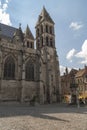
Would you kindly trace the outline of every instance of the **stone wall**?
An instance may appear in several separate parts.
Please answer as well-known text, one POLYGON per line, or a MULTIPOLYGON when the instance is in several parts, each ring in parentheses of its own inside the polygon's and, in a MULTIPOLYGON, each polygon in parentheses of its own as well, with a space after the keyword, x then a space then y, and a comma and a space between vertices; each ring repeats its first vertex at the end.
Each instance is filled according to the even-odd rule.
POLYGON ((37 82, 29 81, 22 81, 22 97, 21 98, 22 102, 29 102, 33 100, 37 100, 38 94, 37 96, 37 91, 38 83, 37 82))
POLYGON ((1 100, 4 101, 12 101, 16 100, 14 101, 20 100, 20 87, 17 81, 13 80, 2 80, 1 85, 1 91, 0 89, 1 93, 0 91, 1 95, 1 100))

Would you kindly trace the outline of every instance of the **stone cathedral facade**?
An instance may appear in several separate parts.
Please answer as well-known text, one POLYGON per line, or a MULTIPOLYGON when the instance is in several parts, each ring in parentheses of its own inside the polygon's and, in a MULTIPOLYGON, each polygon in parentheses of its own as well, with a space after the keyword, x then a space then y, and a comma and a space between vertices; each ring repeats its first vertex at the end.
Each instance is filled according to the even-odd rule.
POLYGON ((24 33, 23 33, 20 25, 19 28, 16 28, 6 25, 0 23, 0 100, 1 102, 6 101, 12 101, 29 102, 33 101, 38 102, 42 104, 46 103, 50 103, 59 101, 60 95, 60 78, 59 63, 57 54, 55 46, 55 39, 54 22, 44 7, 43 8, 41 14, 39 15, 37 23, 35 28, 36 30, 36 38, 34 38, 28 26, 28 24, 24 33), (35 45, 36 43, 36 47, 35 49, 35 45))

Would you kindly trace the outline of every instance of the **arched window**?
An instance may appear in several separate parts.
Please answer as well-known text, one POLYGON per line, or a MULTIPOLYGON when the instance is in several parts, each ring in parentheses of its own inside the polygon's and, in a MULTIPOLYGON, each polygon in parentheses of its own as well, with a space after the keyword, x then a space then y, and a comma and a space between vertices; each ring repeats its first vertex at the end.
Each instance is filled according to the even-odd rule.
POLYGON ((4 79, 9 79, 7 80, 11 79, 15 79, 15 63, 13 58, 12 57, 8 57, 5 61, 4 68, 4 79))
POLYGON ((34 64, 29 62, 26 64, 25 73, 25 80, 30 81, 34 81, 34 64))
POLYGON ((50 26, 50 34, 54 33, 52 31, 52 26, 50 26))
POLYGON ((41 25, 41 33, 43 33, 43 25, 41 25))
POLYGON ((29 41, 27 41, 27 46, 29 49, 29 41))
POLYGON ((43 37, 41 37, 42 45, 43 47, 43 37))
POLYGON ((30 46, 30 48, 33 48, 33 45, 31 41, 30 46))
POLYGON ((53 44, 53 39, 51 37, 50 41, 50 45, 52 48, 53 44))
POLYGON ((46 44, 48 47, 49 44, 49 40, 47 36, 46 38, 46 44))
POLYGON ((46 25, 46 31, 48 34, 48 25, 46 25))

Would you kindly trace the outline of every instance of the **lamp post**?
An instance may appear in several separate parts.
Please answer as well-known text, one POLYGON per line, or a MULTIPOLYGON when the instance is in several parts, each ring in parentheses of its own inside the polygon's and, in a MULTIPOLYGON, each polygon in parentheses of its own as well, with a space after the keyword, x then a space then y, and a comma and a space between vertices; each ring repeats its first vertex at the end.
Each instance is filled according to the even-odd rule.
POLYGON ((76 91, 77 103, 77 107, 79 108, 80 107, 79 98, 79 87, 77 87, 76 91))

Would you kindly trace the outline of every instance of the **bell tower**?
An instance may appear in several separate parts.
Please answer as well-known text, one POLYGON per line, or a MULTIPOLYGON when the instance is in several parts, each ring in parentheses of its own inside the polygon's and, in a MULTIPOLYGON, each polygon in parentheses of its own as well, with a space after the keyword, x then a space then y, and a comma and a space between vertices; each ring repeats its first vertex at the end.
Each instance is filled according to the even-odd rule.
POLYGON ((41 13, 39 16, 38 21, 36 25, 36 48, 39 49, 43 47, 44 46, 53 47, 54 49, 55 45, 55 41, 54 26, 54 22, 47 11, 46 10, 44 6, 41 13))
POLYGON ((40 68, 39 72, 40 70, 39 78, 40 84, 39 88, 40 92, 40 102, 44 103, 45 102, 51 103, 52 102, 57 102, 59 100, 59 96, 60 90, 59 91, 60 85, 60 78, 59 63, 57 54, 55 46, 55 37, 54 26, 54 22, 45 8, 44 6, 40 15, 39 15, 37 23, 35 29, 36 27, 36 47, 37 51, 39 51, 40 56, 39 60, 40 64, 40 68))

